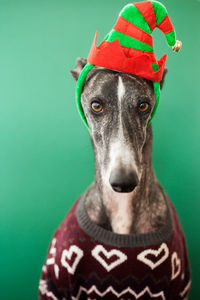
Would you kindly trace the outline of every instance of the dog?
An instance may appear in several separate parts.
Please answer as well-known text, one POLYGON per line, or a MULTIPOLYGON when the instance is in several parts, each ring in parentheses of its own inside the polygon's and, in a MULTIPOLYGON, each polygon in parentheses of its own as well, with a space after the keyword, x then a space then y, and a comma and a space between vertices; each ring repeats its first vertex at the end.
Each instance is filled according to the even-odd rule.
MULTIPOLYGON (((186 242, 175 208, 156 177, 152 164, 152 125, 147 126, 155 103, 155 97, 152 82, 139 76, 95 66, 87 75, 81 97, 81 102, 88 124, 91 129, 90 136, 95 156, 95 177, 93 182, 76 201, 61 224, 53 235, 43 267, 39 285, 39 300, 98 299, 170 299, 188 299, 191 282, 191 271, 186 242)), ((76 81, 88 60, 78 57, 75 69, 70 72, 76 81)), ((160 85, 162 89, 167 70, 165 68, 160 85)))

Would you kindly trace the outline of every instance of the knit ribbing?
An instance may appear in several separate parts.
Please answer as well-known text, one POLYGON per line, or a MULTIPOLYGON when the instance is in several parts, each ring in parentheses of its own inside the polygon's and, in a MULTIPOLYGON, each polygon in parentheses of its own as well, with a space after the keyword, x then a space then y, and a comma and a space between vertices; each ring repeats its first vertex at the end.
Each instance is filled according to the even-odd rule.
POLYGON ((89 190, 89 186, 86 191, 81 195, 79 202, 77 206, 76 213, 77 220, 81 228, 90 236, 97 240, 106 244, 115 246, 120 247, 138 247, 143 246, 143 247, 156 244, 167 241, 171 236, 173 232, 174 227, 172 215, 169 200, 165 194, 165 200, 167 207, 167 215, 166 224, 161 227, 159 231, 142 234, 119 234, 106 230, 95 223, 90 219, 85 208, 85 202, 87 194, 89 190))

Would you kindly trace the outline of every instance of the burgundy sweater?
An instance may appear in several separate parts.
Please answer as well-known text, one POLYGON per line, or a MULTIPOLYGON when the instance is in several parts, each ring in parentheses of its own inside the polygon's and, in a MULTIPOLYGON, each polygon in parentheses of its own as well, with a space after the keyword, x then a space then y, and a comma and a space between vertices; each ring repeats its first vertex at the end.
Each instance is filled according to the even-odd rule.
POLYGON ((171 300, 176 299, 188 299, 191 282, 191 271, 189 262, 185 237, 173 205, 167 196, 165 199, 168 209, 167 216, 167 222, 159 231, 151 233, 126 235, 114 233, 104 229, 90 220, 84 205, 88 188, 78 199, 67 214, 63 222, 54 233, 43 268, 39 284, 39 300, 66 300, 70 299, 85 300, 106 299, 111 300, 118 299, 122 300, 143 299, 167 299, 171 300))

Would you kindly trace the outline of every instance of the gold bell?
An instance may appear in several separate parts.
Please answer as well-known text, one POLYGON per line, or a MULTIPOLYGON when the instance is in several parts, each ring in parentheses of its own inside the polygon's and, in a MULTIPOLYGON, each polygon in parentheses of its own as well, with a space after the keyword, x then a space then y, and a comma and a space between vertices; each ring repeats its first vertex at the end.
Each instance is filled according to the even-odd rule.
POLYGON ((174 46, 172 47, 173 51, 178 52, 180 51, 182 46, 182 42, 178 40, 176 40, 176 42, 174 46))

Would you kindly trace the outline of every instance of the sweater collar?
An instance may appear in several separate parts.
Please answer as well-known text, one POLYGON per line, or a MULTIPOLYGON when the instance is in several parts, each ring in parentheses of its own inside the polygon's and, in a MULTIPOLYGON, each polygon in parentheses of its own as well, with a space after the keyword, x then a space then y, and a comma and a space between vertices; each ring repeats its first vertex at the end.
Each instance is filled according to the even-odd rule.
POLYGON ((166 242, 171 236, 173 232, 174 228, 174 224, 170 207, 170 200, 164 192, 164 196, 167 207, 167 214, 166 223, 158 231, 141 234, 120 234, 109 231, 103 228, 97 224, 92 221, 89 217, 85 207, 85 202, 87 194, 89 190, 89 186, 84 193, 80 197, 76 208, 76 212, 75 212, 79 225, 85 233, 86 233, 97 241, 110 245, 120 247, 143 247, 151 245, 160 244, 158 243, 166 242))

